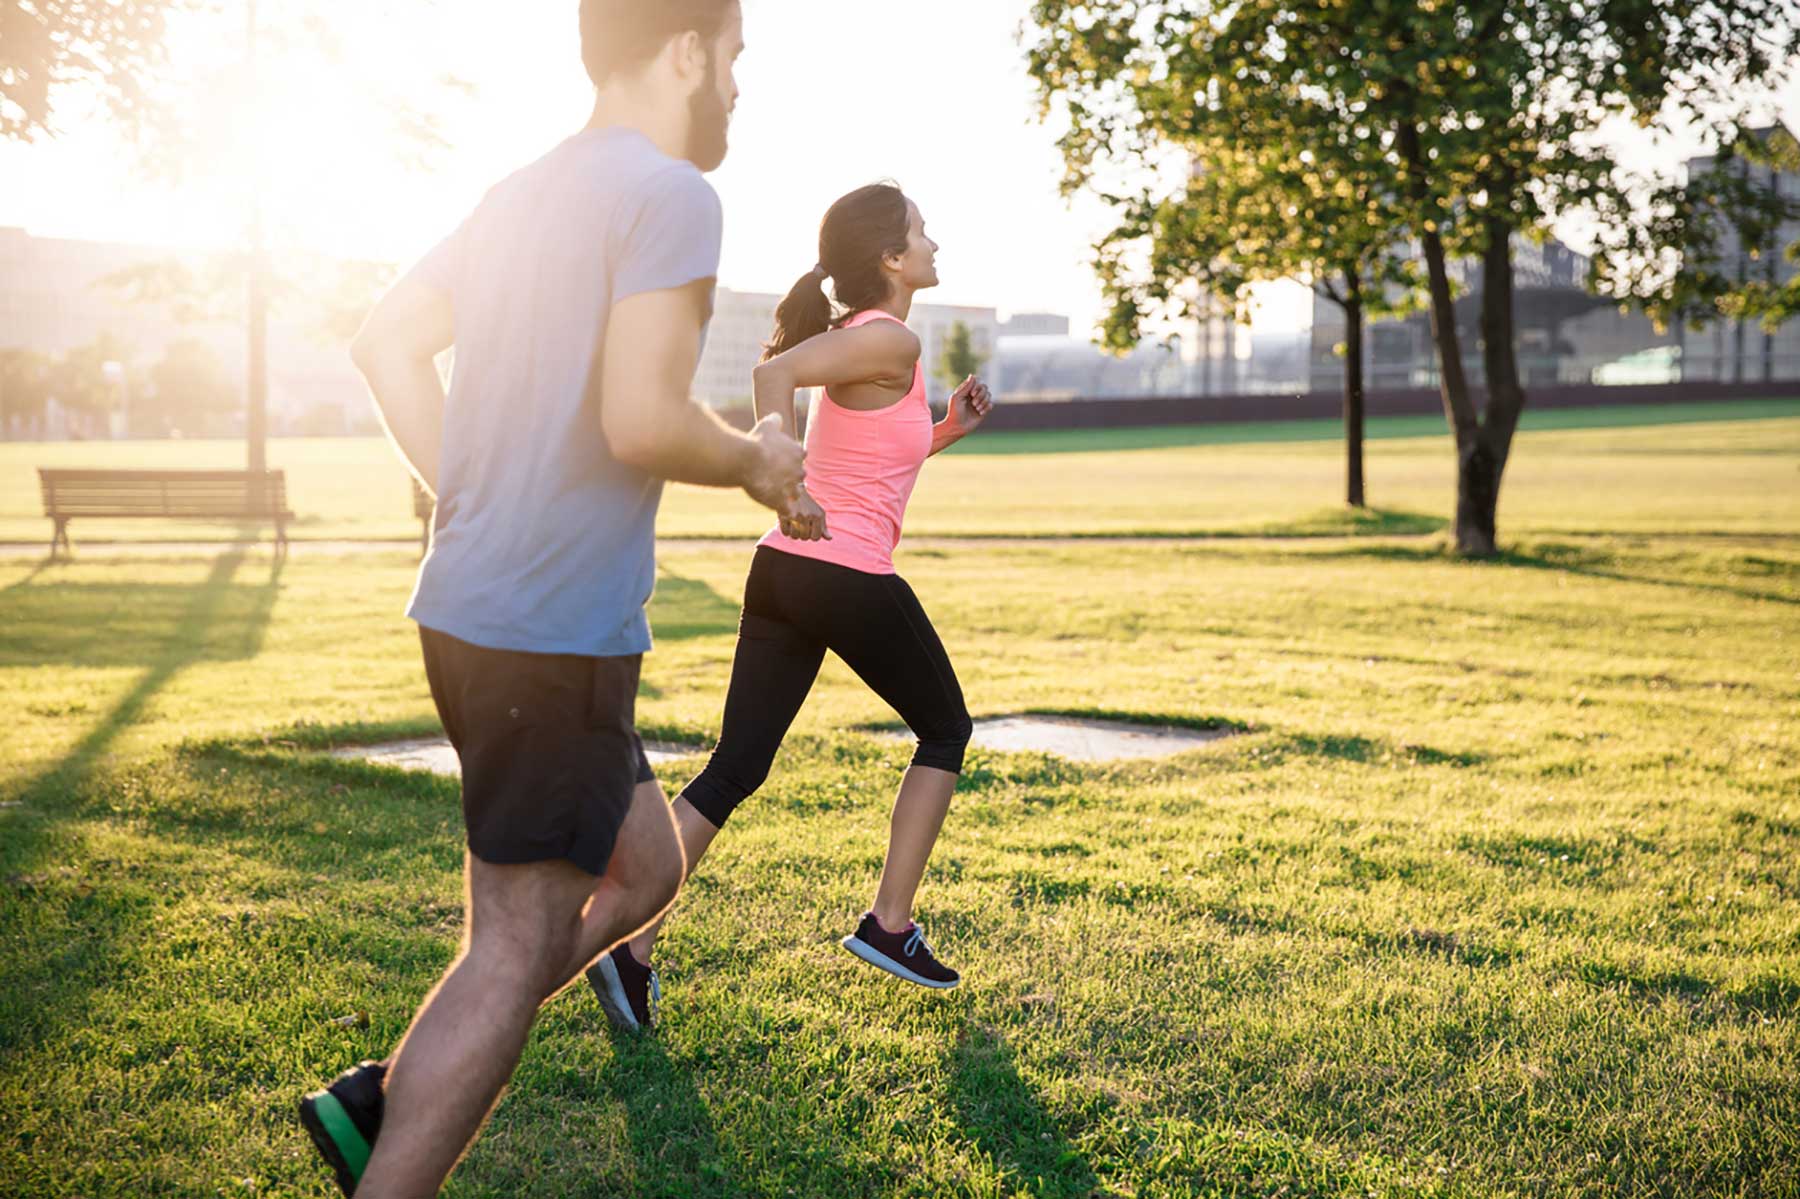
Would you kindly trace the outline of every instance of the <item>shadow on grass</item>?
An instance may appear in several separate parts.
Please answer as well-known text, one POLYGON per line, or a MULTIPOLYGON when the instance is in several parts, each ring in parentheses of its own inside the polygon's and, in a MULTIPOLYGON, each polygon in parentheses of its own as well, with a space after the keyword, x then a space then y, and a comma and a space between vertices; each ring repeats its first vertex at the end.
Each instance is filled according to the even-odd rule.
POLYGON ((1217 716, 1192 716, 1091 706, 1085 707, 1072 706, 1056 707, 1031 706, 1021 710, 1022 715, 1110 721, 1147 726, 1208 732, 1225 731, 1238 734, 1256 731, 1254 724, 1232 718, 1217 716))
MULTIPOLYGON (((257 655, 278 591, 283 562, 274 560, 268 580, 250 585, 235 581, 247 558, 242 548, 216 556, 207 578, 199 583, 83 583, 53 579, 28 587, 16 585, 0 593, 0 625, 8 629, 8 648, 0 660, 30 666, 145 667, 147 672, 137 689, 147 698, 183 667, 197 661, 233 661, 257 655)), ((111 722, 131 723, 143 705, 121 704, 111 722)))
MULTIPOLYGON (((1318 559, 1353 558, 1400 562, 1439 562, 1486 569, 1511 567, 1692 592, 1724 595, 1748 600, 1800 606, 1800 595, 1692 578, 1673 578, 1622 567, 1619 554, 1611 550, 1560 543, 1544 543, 1504 550, 1490 560, 1459 559, 1447 545, 1348 544, 1317 552, 1318 559)), ((1785 574, 1785 564, 1752 558, 1745 563, 1767 577, 1785 574)))
POLYGON ((1267 745, 1253 748, 1250 753, 1263 766, 1276 766, 1289 757, 1306 757, 1367 764, 1474 767, 1488 760, 1486 755, 1471 751, 1448 751, 1421 744, 1400 744, 1354 735, 1326 734, 1288 734, 1267 745))
POLYGON ((971 1023, 962 1029, 949 1061, 948 1095, 961 1133, 979 1148, 1009 1180, 1008 1194, 1015 1189, 1036 1196, 1090 1197, 1100 1186, 1086 1158, 1077 1150, 1016 1069, 1013 1051, 994 1028, 971 1023))
POLYGON ((1581 982, 1597 990, 1617 994, 1648 1004, 1675 998, 1695 1005, 1713 1002, 1768 1018, 1790 1018, 1800 1012, 1800 977, 1791 968, 1773 967, 1727 987, 1685 969, 1622 965, 1604 958, 1581 963, 1574 972, 1581 982))
POLYGON ((1565 573, 1585 577, 1668 588, 1698 593, 1720 594, 1748 600, 1800 606, 1800 596, 1723 583, 1686 579, 1675 579, 1618 569, 1614 555, 1581 547, 1558 543, 1548 543, 1525 550, 1513 550, 1502 553, 1496 561, 1508 565, 1537 570, 1565 573))
POLYGON ((1271 538, 1421 536, 1442 533, 1450 526, 1444 517, 1396 509, 1343 507, 1325 510, 1297 520, 1275 523, 1243 531, 1240 535, 1271 538))
POLYGON ((37 561, 29 572, 20 578, 0 589, 0 596, 26 587, 33 583, 39 576, 56 564, 46 558, 37 561))
MULTIPOLYGON (((149 590, 148 602, 128 603, 134 589, 127 585, 98 589, 108 593, 102 607, 132 609, 116 619, 82 601, 93 598, 93 590, 79 586, 44 588, 55 604, 59 629, 46 653, 26 630, 27 652, 38 665, 56 657, 58 646, 66 647, 82 665, 144 665, 146 669, 133 686, 54 767, 24 789, 29 796, 48 784, 73 790, 123 731, 137 722, 146 706, 187 666, 204 660, 243 660, 258 655, 278 593, 282 564, 277 560, 266 582, 252 587, 232 582, 245 558, 240 550, 217 557, 207 578, 197 585, 162 585, 149 590)), ((11 616, 0 606, 0 620, 11 616)))
POLYGON ((706 583, 674 574, 665 568, 659 575, 648 613, 655 636, 659 639, 673 641, 736 633, 738 625, 740 605, 724 597, 706 583))
POLYGON ((656 1037, 613 1034, 615 1059, 606 1077, 613 1094, 627 1108, 630 1140, 641 1194, 663 1196, 734 1196, 743 1193, 726 1154, 722 1152, 708 1107, 699 1091, 692 1064, 670 1053, 656 1037))
MULTIPOLYGON (((63 866, 45 872, 47 864, 86 857, 68 823, 99 797, 89 794, 92 775, 118 737, 139 719, 147 705, 188 665, 205 658, 252 656, 259 650, 279 587, 279 562, 267 582, 250 588, 233 583, 245 555, 238 550, 218 557, 206 579, 195 585, 156 589, 152 617, 133 617, 129 633, 102 620, 86 634, 95 639, 133 638, 126 657, 147 667, 132 687, 55 765, 17 788, 21 810, 8 813, 0 843, 0 874, 8 880, 0 899, 14 952, 8 953, 6 989, 0 995, 0 1051, 40 1039, 52 1025, 79 1022, 91 992, 115 982, 124 944, 144 934, 150 906, 127 893, 97 886, 63 866)), ((62 608, 61 624, 78 627, 94 619, 96 612, 77 603, 62 608)), ((87 594, 82 588, 62 586, 35 590, 66 593, 87 594)))

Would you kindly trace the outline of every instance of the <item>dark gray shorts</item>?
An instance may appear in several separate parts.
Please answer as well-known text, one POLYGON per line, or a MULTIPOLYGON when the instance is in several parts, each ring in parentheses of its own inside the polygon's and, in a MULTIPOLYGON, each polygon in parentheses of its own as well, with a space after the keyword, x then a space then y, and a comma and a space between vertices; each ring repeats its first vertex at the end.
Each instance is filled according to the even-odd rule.
POLYGON ((426 674, 438 712, 462 765, 462 801, 469 851, 491 865, 566 860, 592 875, 604 874, 637 785, 655 779, 633 720, 642 656, 602 657, 527 653, 479 647, 421 625, 426 674))

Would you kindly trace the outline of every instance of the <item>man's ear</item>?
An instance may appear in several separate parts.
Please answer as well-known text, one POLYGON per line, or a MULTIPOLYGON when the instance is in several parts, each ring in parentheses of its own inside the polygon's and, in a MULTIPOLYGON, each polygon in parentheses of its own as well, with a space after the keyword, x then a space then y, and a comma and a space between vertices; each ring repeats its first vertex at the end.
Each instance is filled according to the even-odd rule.
POLYGON ((688 30, 674 37, 664 52, 670 55, 677 77, 685 84, 693 85, 705 80, 708 76, 707 47, 704 39, 697 30, 688 30))

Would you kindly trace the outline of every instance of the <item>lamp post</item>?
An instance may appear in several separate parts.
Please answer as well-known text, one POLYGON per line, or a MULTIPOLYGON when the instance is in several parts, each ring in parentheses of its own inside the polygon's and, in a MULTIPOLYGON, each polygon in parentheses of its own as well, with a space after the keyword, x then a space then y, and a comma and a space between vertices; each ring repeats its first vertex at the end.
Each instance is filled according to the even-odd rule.
POLYGON ((107 361, 101 364, 101 376, 115 391, 116 409, 111 418, 113 440, 130 437, 129 412, 129 396, 126 384, 126 374, 124 365, 117 361, 107 361))
POLYGON ((250 102, 247 107, 252 123, 246 145, 250 192, 250 247, 246 295, 247 323, 247 469, 259 478, 266 469, 268 374, 267 349, 268 273, 262 209, 261 115, 257 60, 258 49, 257 0, 247 0, 246 78, 250 102))

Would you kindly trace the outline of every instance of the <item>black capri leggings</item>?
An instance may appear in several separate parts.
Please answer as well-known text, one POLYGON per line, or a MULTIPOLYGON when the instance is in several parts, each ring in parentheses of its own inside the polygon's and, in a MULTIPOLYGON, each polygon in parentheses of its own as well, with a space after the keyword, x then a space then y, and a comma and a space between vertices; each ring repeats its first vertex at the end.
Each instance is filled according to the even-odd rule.
POLYGON ((691 805, 713 824, 721 828, 737 806, 763 784, 779 746, 812 687, 827 648, 837 654, 902 717, 919 741, 912 763, 960 774, 972 727, 957 678, 941 642, 912 589, 899 576, 871 574, 765 547, 756 549, 749 575, 719 742, 703 772, 682 792, 691 805))

